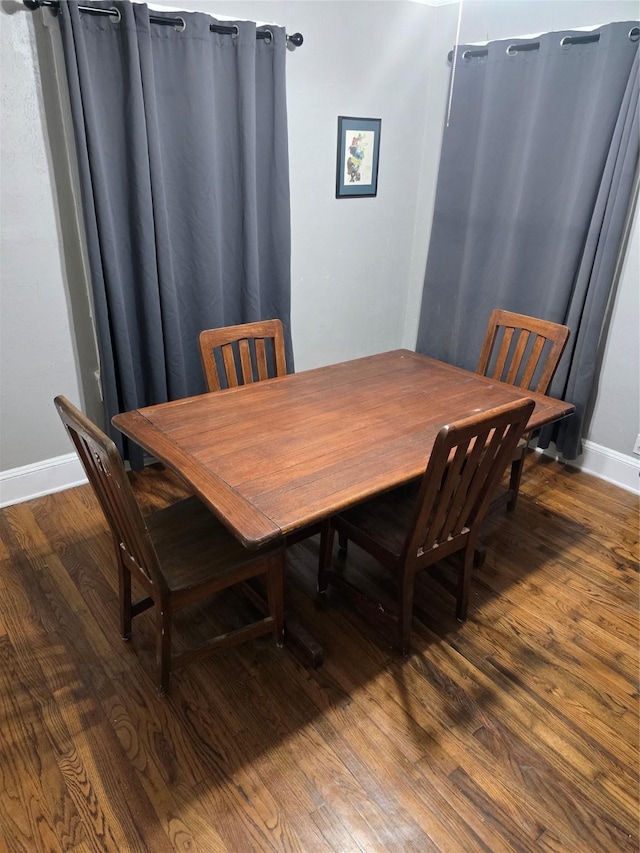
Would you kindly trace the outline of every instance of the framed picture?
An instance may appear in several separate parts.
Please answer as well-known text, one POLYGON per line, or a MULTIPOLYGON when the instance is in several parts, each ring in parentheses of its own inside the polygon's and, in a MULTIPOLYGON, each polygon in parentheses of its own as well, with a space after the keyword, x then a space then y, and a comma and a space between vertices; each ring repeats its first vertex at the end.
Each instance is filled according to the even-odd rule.
POLYGON ((336 198, 370 197, 377 195, 378 169, 381 125, 381 119, 338 116, 338 125, 336 198))

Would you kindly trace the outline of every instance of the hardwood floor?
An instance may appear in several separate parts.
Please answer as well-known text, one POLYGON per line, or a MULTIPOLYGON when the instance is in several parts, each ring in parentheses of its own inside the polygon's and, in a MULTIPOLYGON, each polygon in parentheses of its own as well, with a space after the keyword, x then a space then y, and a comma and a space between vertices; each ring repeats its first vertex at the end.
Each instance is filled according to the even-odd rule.
MULTIPOLYGON (((0 849, 8 851, 282 851, 599 851, 638 851, 638 499, 629 493, 541 458, 528 458, 516 513, 493 518, 486 527, 487 558, 473 582, 467 623, 454 620, 453 573, 446 566, 419 580, 411 657, 403 662, 391 648, 390 636, 374 628, 335 593, 316 601, 317 538, 292 546, 288 556, 288 602, 325 649, 325 665, 311 671, 265 637, 176 672, 168 699, 155 696, 152 614, 137 617, 131 643, 120 641, 111 541, 88 486, 3 509, 0 516, 0 849)), ((177 621, 179 636, 192 638, 204 624, 229 625, 246 605, 227 595, 212 608, 201 606, 177 621)), ((149 508, 177 498, 179 491, 164 474, 151 470, 133 478, 142 500, 149 508)), ((392 590, 371 559, 351 543, 345 570, 392 590)))

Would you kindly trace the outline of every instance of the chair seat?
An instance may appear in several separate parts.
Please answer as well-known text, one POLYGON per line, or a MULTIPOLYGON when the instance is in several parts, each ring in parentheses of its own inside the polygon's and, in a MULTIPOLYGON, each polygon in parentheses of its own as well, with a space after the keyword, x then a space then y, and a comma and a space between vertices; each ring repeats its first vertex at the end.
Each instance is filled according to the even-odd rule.
POLYGON ((341 514, 332 521, 336 529, 341 530, 341 520, 354 527, 368 538, 376 542, 387 552, 395 557, 400 557, 406 539, 407 531, 412 521, 421 484, 421 478, 357 505, 341 514))
POLYGON ((175 593, 232 575, 237 577, 240 568, 254 564, 258 557, 266 558, 282 551, 284 546, 283 540, 272 546, 257 550, 248 550, 238 541, 197 497, 191 497, 144 518, 150 535, 159 557, 164 575, 170 590, 175 593))

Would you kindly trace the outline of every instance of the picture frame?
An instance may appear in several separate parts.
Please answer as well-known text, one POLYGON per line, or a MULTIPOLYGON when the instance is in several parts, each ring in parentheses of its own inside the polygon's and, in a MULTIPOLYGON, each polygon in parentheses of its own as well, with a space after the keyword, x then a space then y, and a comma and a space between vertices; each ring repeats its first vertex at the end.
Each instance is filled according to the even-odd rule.
POLYGON ((381 119, 344 116, 338 116, 337 166, 336 171, 336 198, 373 197, 377 196, 379 154, 381 127, 381 119))

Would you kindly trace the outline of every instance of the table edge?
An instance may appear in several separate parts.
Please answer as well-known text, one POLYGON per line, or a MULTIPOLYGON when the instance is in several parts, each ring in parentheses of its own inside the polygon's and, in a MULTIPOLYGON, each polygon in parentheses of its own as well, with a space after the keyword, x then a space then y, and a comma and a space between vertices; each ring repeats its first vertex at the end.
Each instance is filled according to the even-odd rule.
POLYGON ((210 510, 217 519, 226 526, 245 547, 255 550, 282 535, 280 527, 244 498, 228 483, 212 472, 206 470, 185 451, 173 442, 138 410, 113 415, 112 424, 131 440, 143 447, 181 479, 210 510), (256 534, 249 539, 233 521, 238 516, 244 516, 245 520, 249 518, 256 534), (185 462, 196 466, 196 476, 187 478, 180 469, 185 462), (216 505, 206 496, 214 492, 216 505))

